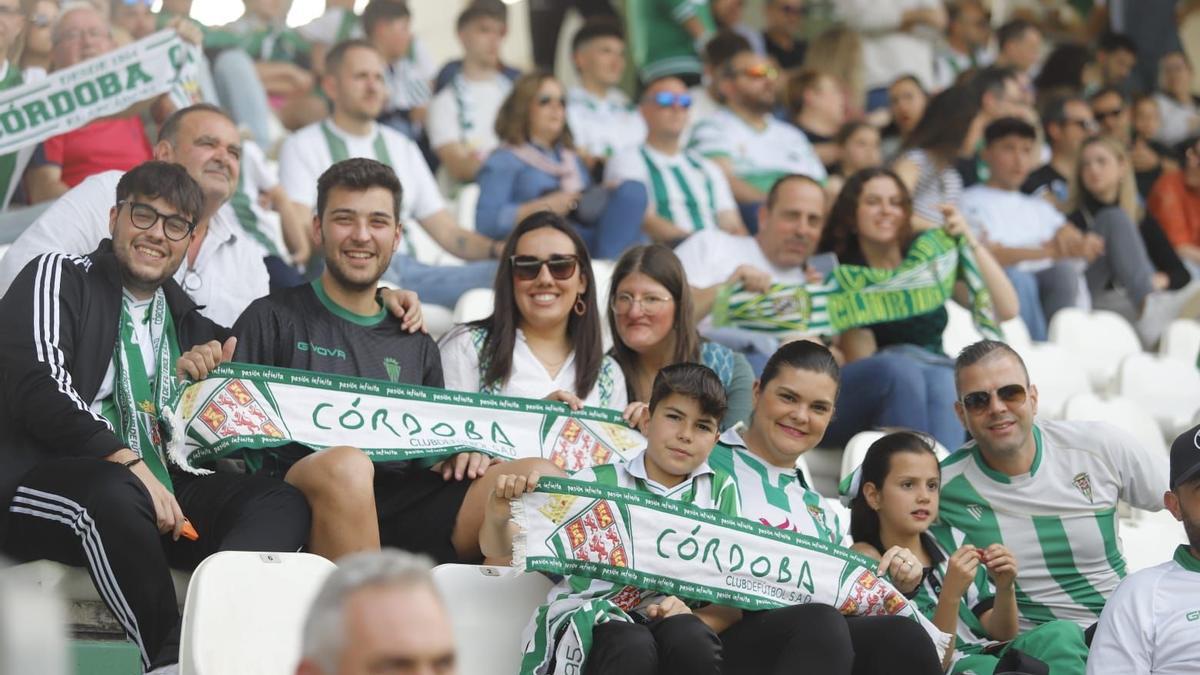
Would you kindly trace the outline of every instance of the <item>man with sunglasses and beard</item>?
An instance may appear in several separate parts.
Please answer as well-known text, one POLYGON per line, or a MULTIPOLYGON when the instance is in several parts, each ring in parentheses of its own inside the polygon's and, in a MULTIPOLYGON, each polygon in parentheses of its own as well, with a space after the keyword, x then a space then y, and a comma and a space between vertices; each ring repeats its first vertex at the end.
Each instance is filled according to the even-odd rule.
POLYGON ((681 79, 674 77, 664 77, 649 83, 638 106, 647 128, 646 143, 620 151, 610 159, 606 167, 605 181, 614 185, 629 180, 641 182, 646 188, 649 198, 642 228, 656 242, 674 244, 703 229, 716 227, 735 235, 747 234, 727 179, 716 164, 695 152, 682 147, 692 98, 681 79))
POLYGON ((1036 420, 1038 394, 1019 355, 1003 342, 984 340, 965 347, 956 360, 957 416, 974 439, 942 462, 941 520, 965 532, 966 542, 982 549, 1001 542, 1023 563, 1016 584, 1018 623, 1022 631, 1055 619, 1074 621, 1086 631, 1096 624, 1105 603, 1126 573, 1126 563, 1117 545, 1117 500, 1151 511, 1161 510, 1168 472, 1165 460, 1145 451, 1126 432, 1102 422, 1036 420))
POLYGON ((1200 641, 1194 637, 1200 622, 1200 424, 1186 431, 1175 439, 1170 452, 1170 490, 1164 494, 1164 504, 1174 518, 1182 523, 1189 544, 1178 546, 1172 560, 1139 572, 1124 580, 1110 599, 1103 613, 1091 648, 1088 671, 1090 675, 1113 673, 1153 673, 1157 675, 1182 675, 1195 672, 1200 659, 1200 641))

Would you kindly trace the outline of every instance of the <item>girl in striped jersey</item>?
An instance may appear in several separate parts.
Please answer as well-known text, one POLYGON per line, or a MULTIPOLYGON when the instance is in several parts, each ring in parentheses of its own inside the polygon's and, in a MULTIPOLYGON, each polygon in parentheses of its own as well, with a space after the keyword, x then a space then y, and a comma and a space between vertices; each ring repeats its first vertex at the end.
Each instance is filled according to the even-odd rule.
POLYGON ((938 514, 941 473, 932 444, 918 433, 903 431, 884 436, 871 445, 861 466, 855 472, 849 493, 853 495, 850 531, 855 543, 851 548, 873 558, 898 547, 908 556, 918 559, 925 572, 913 599, 919 609, 942 631, 955 635, 958 641, 952 673, 989 675, 995 672, 1052 673, 1059 675, 1084 674, 1088 655, 1082 630, 1071 621, 1051 621, 1019 636, 1015 587, 1017 563, 1011 551, 997 542, 983 549, 964 543, 964 533, 936 521, 938 514))

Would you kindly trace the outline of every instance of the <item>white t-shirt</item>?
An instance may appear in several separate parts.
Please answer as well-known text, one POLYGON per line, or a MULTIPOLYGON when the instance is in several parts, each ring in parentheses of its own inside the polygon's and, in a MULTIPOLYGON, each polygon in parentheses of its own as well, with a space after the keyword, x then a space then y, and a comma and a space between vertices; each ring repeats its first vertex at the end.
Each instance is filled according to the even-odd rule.
POLYGON ((568 90, 566 111, 568 123, 576 146, 593 156, 610 157, 627 148, 635 147, 644 141, 646 136, 646 127, 643 119, 636 109, 632 108, 628 99, 623 92, 614 88, 601 100, 580 86, 574 86, 568 90))
POLYGON ((915 9, 926 9, 942 5, 942 0, 837 0, 837 13, 850 27, 862 35, 862 55, 866 89, 886 87, 898 76, 908 73, 915 75, 927 90, 931 87, 935 43, 940 36, 936 29, 923 25, 907 30, 900 30, 904 12, 915 9))
MULTIPOLYGON (((984 237, 991 243, 1010 248, 1037 248, 1053 238, 1058 229, 1066 223, 1065 217, 1044 199, 1015 191, 1002 190, 978 183, 964 191, 960 201, 964 217, 977 235, 984 237)), ((1019 266, 1025 269, 1038 269, 1054 262, 1048 260, 1025 261, 1019 266)))
POLYGON ((730 234, 722 230, 714 228, 703 230, 687 238, 674 250, 684 268, 690 285, 697 288, 706 288, 725 282, 740 265, 750 265, 769 274, 774 283, 801 283, 806 280, 803 267, 786 268, 778 267, 769 261, 755 237, 730 234))
POLYGON ((1156 139, 1170 146, 1184 141, 1195 133, 1193 125, 1200 116, 1200 108, 1194 98, 1183 104, 1174 98, 1158 92, 1154 97, 1159 107, 1160 127, 1156 139))
MULTIPOLYGON (((510 375, 496 394, 506 396, 541 399, 558 390, 575 392, 575 352, 570 353, 556 376, 551 376, 529 347, 521 330, 517 328, 510 375)), ((483 391, 479 354, 482 337, 482 330, 458 327, 440 341, 445 389, 472 392, 483 391)), ((625 379, 620 368, 611 357, 605 355, 596 385, 583 397, 585 405, 623 410, 628 402, 625 379)))
POLYGON ((674 155, 667 155, 647 145, 626 148, 612 157, 605 165, 605 182, 616 183, 628 180, 641 182, 645 186, 651 205, 658 214, 684 230, 698 231, 717 227, 717 214, 737 208, 728 180, 722 171, 712 162, 692 151, 680 152, 674 155))
POLYGON ((975 443, 962 447, 943 461, 940 520, 964 532, 971 544, 982 547, 1001 542, 1011 550, 1018 561, 1017 598, 1019 624, 1022 631, 1054 619, 1072 620, 1085 629, 1098 620, 1105 601, 1125 575, 1126 565, 1118 547, 1116 503, 1122 499, 1139 508, 1156 511, 1162 508, 1162 496, 1167 488, 1168 467, 1165 455, 1148 452, 1126 433, 1103 422, 1039 421, 1034 428, 1036 452, 1030 473, 1011 477, 989 468, 975 443))
POLYGON ((432 97, 431 83, 436 75, 436 65, 422 42, 414 34, 408 54, 390 64, 384 73, 389 95, 387 110, 410 110, 428 104, 432 97))
POLYGON ((307 24, 296 29, 308 41, 331 46, 343 40, 353 38, 362 38, 364 34, 359 20, 352 10, 338 7, 330 7, 319 17, 307 24))
POLYGON ((317 181, 321 174, 335 162, 325 134, 326 130, 344 143, 349 157, 371 158, 388 164, 394 169, 402 186, 401 221, 423 220, 444 209, 444 204, 433 176, 416 144, 403 135, 383 125, 373 125, 373 131, 364 136, 354 136, 339 128, 328 119, 300 129, 287 138, 281 148, 279 158, 281 184, 293 201, 315 207, 317 200, 317 181), (386 157, 376 156, 376 136, 381 137, 387 151, 386 157))
POLYGON ((780 121, 769 115, 765 116, 766 126, 761 131, 750 126, 730 110, 723 107, 710 117, 699 120, 692 130, 689 147, 708 157, 726 157, 732 162, 735 175, 766 193, 778 178, 791 173, 801 174, 823 181, 826 177, 825 168, 805 134, 795 127, 780 121))
MULTIPOLYGON (((203 315, 223 326, 231 326, 250 302, 269 293, 269 277, 262 259, 262 247, 242 230, 231 206, 226 202, 210 221, 208 230, 193 267, 189 268, 185 258, 174 277, 198 306, 203 315)), ((32 224, 25 230, 0 261, 0 294, 6 291, 16 276, 30 260, 41 254, 57 252, 81 255, 94 251, 102 239, 109 238, 109 211, 115 204, 116 186, 123 173, 115 170, 100 173, 89 177, 60 197, 32 224)))
POLYGON ((1179 546, 1171 561, 1138 572, 1125 579, 1111 596, 1102 614, 1088 657, 1087 675, 1126 675, 1131 674, 1168 675, 1193 675, 1200 667, 1200 641, 1196 632, 1200 629, 1200 561, 1191 554, 1187 546, 1179 546))
POLYGON ((512 87, 510 80, 499 72, 490 80, 469 80, 460 73, 452 81, 433 97, 428 110, 427 131, 431 147, 435 149, 456 142, 464 143, 482 158, 499 145, 494 126, 499 109, 512 87))
POLYGON ((260 193, 271 191, 280 184, 277 170, 269 164, 260 146, 252 140, 247 139, 242 142, 242 152, 240 162, 240 183, 236 194, 229 202, 238 221, 249 236, 263 248, 263 256, 276 255, 286 260, 290 260, 283 235, 280 215, 271 209, 263 207, 259 200, 260 193))
MULTIPOLYGON (((157 356, 153 348, 154 340, 153 321, 137 320, 148 312, 153 299, 137 300, 128 291, 124 291, 122 302, 133 319, 133 341, 138 347, 147 377, 152 383, 157 374, 157 356)), ((97 415, 101 415, 106 400, 112 396, 115 390, 115 367, 111 358, 105 375, 89 409, 97 415)), ((119 337, 117 347, 120 348, 119 337)))

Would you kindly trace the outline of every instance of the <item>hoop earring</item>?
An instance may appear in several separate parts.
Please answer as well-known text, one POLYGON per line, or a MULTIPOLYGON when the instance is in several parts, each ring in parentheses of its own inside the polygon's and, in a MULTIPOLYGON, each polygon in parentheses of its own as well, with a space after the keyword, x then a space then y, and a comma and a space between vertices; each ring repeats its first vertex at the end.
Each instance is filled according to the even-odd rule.
POLYGON ((573 306, 573 311, 576 315, 581 317, 585 315, 587 310, 587 306, 579 295, 576 300, 573 306))

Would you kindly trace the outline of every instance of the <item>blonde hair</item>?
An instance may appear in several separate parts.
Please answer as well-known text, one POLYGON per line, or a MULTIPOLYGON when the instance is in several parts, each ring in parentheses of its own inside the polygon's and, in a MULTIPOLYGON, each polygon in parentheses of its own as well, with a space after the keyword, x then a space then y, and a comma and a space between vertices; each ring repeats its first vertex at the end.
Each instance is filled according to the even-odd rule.
POLYGON ((866 93, 864 79, 864 66, 862 56, 862 39, 856 31, 839 24, 826 30, 811 41, 806 52, 803 68, 815 70, 836 78, 845 89, 847 96, 847 105, 852 110, 861 111, 865 104, 866 93))
POLYGON ((1129 216, 1134 223, 1140 223, 1142 215, 1131 159, 1128 152, 1120 141, 1108 135, 1096 135, 1088 138, 1080 146, 1076 161, 1076 169, 1070 179, 1069 195, 1066 206, 1067 214, 1084 207, 1086 189, 1083 185, 1082 178, 1083 165, 1082 158, 1085 150, 1095 144, 1108 149, 1123 167, 1122 175, 1119 181, 1118 195, 1116 205, 1129 216))

